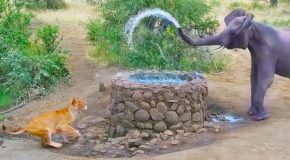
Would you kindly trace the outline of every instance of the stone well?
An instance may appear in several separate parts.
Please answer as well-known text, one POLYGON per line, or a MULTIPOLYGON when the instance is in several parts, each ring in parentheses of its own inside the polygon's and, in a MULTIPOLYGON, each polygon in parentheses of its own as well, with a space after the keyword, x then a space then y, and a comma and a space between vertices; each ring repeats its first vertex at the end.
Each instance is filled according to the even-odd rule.
POLYGON ((118 73, 112 80, 112 99, 110 111, 111 111, 110 124, 110 136, 115 137, 124 136, 128 131, 133 129, 146 130, 150 130, 156 132, 162 132, 168 129, 172 130, 183 129, 187 129, 194 125, 203 125, 204 120, 207 107, 206 102, 207 93, 208 93, 206 80, 201 76, 195 73, 175 72, 143 72, 137 73, 133 72, 131 73, 118 73))

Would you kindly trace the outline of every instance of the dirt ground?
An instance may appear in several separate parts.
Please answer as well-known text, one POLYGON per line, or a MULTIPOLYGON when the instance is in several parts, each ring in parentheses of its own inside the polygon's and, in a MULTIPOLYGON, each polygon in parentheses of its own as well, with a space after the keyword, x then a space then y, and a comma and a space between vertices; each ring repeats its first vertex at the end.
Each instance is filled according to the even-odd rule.
MULTIPOLYGON (((240 160, 279 159, 284 160, 289 158, 290 152, 289 148, 290 136, 289 132, 290 130, 290 99, 289 90, 290 84, 289 79, 276 76, 275 81, 268 93, 265 100, 265 104, 271 117, 269 119, 260 122, 250 121, 243 125, 235 125, 209 138, 206 137, 183 148, 168 150, 162 154, 145 155, 134 157, 134 159, 173 160, 177 159, 188 160, 196 159, 207 160, 223 160, 242 159, 240 160)), ((92 17, 97 14, 92 7, 86 6, 76 7, 74 3, 70 9, 56 13, 45 12, 36 16, 36 23, 41 23, 42 20, 51 23, 56 23, 60 26, 63 37, 63 45, 71 51, 71 56, 69 64, 72 73, 72 77, 69 84, 61 85, 49 96, 31 102, 27 104, 22 108, 14 111, 9 114, 10 118, 4 123, 13 128, 21 127, 32 117, 36 116, 40 113, 62 107, 68 104, 72 97, 79 97, 87 100, 89 109, 80 115, 80 119, 88 115, 94 115, 98 118, 104 118, 108 116, 109 112, 108 106, 110 101, 109 92, 98 92, 98 87, 99 81, 103 81, 108 88, 109 86, 111 77, 123 70, 116 67, 111 67, 103 68, 92 62, 87 55, 90 46, 86 38, 86 32, 84 24, 92 17), (73 21, 69 18, 73 13, 77 13, 73 21)), ((227 112, 246 117, 246 110, 249 105, 250 93, 249 73, 250 71, 250 56, 248 50, 225 50, 226 54, 230 55, 232 59, 227 71, 219 74, 206 75, 208 80, 209 95, 208 100, 209 106, 219 106, 226 110, 227 112)), ((61 159, 81 160, 92 159, 85 157, 77 157, 66 155, 56 150, 42 148, 37 140, 31 137, 17 138, 0 136, 0 157, 4 160, 16 160, 20 159, 31 160, 61 159)))

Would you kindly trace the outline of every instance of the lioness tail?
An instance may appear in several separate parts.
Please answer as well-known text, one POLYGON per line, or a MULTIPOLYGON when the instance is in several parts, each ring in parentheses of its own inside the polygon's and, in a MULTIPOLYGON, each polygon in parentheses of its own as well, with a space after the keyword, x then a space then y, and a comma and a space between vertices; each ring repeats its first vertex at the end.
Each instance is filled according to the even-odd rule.
POLYGON ((4 125, 2 125, 2 130, 6 133, 14 135, 22 134, 22 133, 26 131, 23 129, 19 131, 15 132, 12 132, 6 131, 6 126, 4 125))

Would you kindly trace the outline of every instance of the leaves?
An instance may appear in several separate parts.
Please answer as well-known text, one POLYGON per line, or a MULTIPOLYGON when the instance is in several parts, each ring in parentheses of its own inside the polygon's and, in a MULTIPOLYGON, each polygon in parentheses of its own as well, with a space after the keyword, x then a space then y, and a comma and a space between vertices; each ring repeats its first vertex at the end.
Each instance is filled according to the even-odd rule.
MULTIPOLYGON (((66 51, 60 46, 60 41, 58 27, 49 25, 45 25, 37 30, 36 36, 38 40, 32 40, 32 33, 29 29, 31 18, 30 14, 23 11, 20 12, 20 6, 10 6, 10 7, 0 19, 0 92, 0 96, 5 98, 0 99, 0 109, 4 106, 10 105, 14 102, 28 97, 30 93, 33 89, 39 90, 43 93, 47 92, 50 88, 69 75, 69 73, 65 66, 64 60, 65 56, 63 56, 66 51)), ((0 2, 0 9, 2 4, 0 2)))
POLYGON ((89 38, 96 43, 96 49, 92 55, 102 63, 106 61, 111 64, 117 64, 131 68, 154 69, 185 70, 209 71, 212 62, 197 54, 203 54, 209 51, 205 49, 197 49, 185 44, 180 38, 175 28, 164 20, 164 19, 152 17, 146 18, 139 24, 134 33, 133 41, 134 43, 134 51, 130 50, 127 48, 123 31, 126 23, 130 18, 146 8, 160 8, 172 14, 181 24, 183 28, 188 29, 188 28, 198 30, 198 33, 210 34, 215 31, 218 23, 214 16, 208 16, 211 9, 204 1, 196 0, 111 0, 102 2, 101 5, 104 20, 97 19, 91 22, 87 25, 89 38), (208 67, 200 67, 201 65, 195 62, 197 58, 199 62, 208 67))

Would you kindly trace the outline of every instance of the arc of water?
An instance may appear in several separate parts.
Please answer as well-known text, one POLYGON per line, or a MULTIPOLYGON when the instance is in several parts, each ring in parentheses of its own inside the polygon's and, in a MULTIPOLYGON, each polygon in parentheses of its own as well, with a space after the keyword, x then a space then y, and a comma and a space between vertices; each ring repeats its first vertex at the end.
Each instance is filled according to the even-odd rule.
POLYGON ((170 21, 178 28, 180 28, 180 25, 176 19, 169 13, 158 8, 153 8, 155 9, 147 9, 141 12, 140 12, 135 16, 129 19, 130 20, 126 23, 125 30, 125 35, 127 40, 127 44, 130 49, 133 49, 132 45, 133 33, 136 27, 141 21, 143 19, 147 17, 154 16, 164 18, 170 21))

